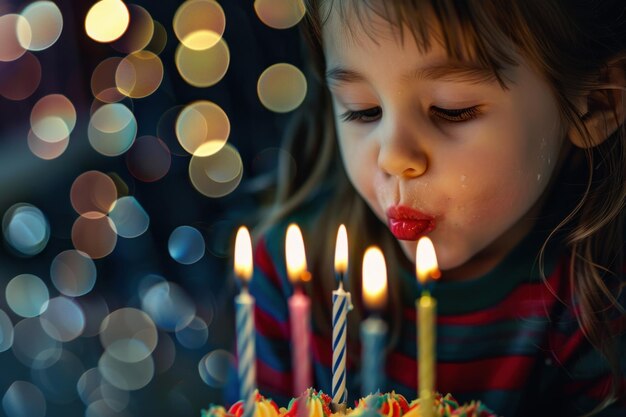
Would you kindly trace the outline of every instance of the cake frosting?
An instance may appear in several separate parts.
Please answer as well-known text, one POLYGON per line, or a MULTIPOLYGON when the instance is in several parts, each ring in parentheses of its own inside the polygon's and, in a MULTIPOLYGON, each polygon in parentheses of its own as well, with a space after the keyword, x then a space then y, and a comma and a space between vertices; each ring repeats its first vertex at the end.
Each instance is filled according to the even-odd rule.
MULTIPOLYGON (((322 392, 310 388, 300 396, 292 399, 286 407, 278 407, 274 401, 257 393, 253 417, 394 417, 422 417, 420 400, 416 399, 410 402, 403 396, 394 392, 371 394, 357 401, 354 407, 343 410, 333 406, 330 396, 322 392)), ((434 396, 434 417, 495 417, 495 414, 479 401, 473 401, 467 404, 461 405, 450 394, 442 395, 437 392, 434 396)), ((244 412, 244 401, 238 401, 227 410, 221 405, 212 405, 206 410, 202 410, 201 417, 242 417, 244 412)))

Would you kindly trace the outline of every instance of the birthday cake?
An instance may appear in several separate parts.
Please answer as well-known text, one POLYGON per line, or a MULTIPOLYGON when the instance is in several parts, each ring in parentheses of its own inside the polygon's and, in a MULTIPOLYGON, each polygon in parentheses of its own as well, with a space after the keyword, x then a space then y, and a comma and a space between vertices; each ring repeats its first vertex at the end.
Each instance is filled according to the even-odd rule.
MULTIPOLYGON (((344 416, 355 417, 420 417, 424 415, 419 398, 410 402, 403 396, 394 392, 382 394, 372 394, 356 402, 353 408, 348 407, 344 410, 337 410, 332 406, 330 396, 310 388, 302 395, 291 400, 287 407, 280 407, 272 400, 257 393, 253 417, 340 417, 344 416)), ((436 417, 495 417, 495 414, 479 401, 473 401, 467 404, 461 405, 449 394, 445 395, 435 394, 434 399, 434 407, 432 415, 436 417)), ((228 410, 222 406, 212 405, 206 410, 202 410, 201 417, 243 417, 244 412, 243 401, 239 401, 231 406, 228 410)))

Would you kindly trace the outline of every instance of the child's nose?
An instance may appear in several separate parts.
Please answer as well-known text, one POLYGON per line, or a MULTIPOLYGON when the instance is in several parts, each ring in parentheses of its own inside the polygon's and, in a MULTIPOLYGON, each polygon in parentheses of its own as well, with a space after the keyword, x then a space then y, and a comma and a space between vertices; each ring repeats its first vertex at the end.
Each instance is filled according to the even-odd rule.
POLYGON ((381 140, 378 158, 378 164, 381 170, 392 176, 396 176, 408 179, 416 178, 422 175, 427 171, 428 165, 428 159, 426 154, 419 144, 416 138, 399 134, 397 131, 384 138, 381 140))

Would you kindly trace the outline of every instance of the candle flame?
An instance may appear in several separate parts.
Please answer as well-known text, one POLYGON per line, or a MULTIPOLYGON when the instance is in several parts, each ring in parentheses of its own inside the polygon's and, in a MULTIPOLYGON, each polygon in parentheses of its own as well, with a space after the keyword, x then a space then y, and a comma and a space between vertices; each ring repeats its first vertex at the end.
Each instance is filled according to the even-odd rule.
POLYGON ((430 278, 434 279, 438 279, 440 276, 435 250, 432 242, 428 237, 424 236, 418 242, 416 252, 416 271, 418 280, 421 284, 425 284, 430 278))
POLYGON ((363 284, 363 291, 364 303, 367 308, 372 310, 381 309, 385 306, 387 297, 387 277, 385 260, 383 254, 379 248, 372 246, 367 249, 364 255, 362 272, 363 284))
POLYGON ((287 270, 289 279, 292 283, 296 283, 302 280, 308 281, 307 265, 302 234, 300 228, 295 224, 290 224, 287 230, 285 247, 286 255, 287 270))
POLYGON ((249 282, 253 272, 253 260, 251 238, 248 230, 245 226, 241 226, 238 230, 235 243, 235 255, 234 268, 235 274, 245 282, 249 282))
POLYGON ((347 270, 348 258, 348 248, 347 233, 345 225, 341 224, 338 230, 336 242, 335 257, 335 271, 340 274, 345 274, 347 270))

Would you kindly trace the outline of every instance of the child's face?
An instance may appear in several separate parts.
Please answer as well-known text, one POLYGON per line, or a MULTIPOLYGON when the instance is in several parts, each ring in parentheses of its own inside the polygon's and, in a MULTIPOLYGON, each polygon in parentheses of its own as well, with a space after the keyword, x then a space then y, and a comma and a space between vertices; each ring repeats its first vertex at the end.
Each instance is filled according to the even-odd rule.
POLYGON ((449 63, 445 49, 432 38, 432 48, 425 54, 420 53, 409 31, 404 32, 404 45, 397 42, 385 21, 377 17, 372 18, 374 30, 366 36, 357 23, 352 26, 356 33, 350 35, 334 13, 325 26, 323 33, 328 82, 332 95, 341 152, 351 182, 380 219, 387 224, 410 259, 415 260, 416 240, 425 233, 433 240, 441 270, 468 277, 485 272, 503 257, 531 228, 539 205, 540 197, 546 188, 562 151, 564 134, 555 101, 546 82, 519 58, 520 65, 504 72, 509 90, 504 90, 494 78, 485 78, 480 71, 456 73, 444 67, 449 63))

